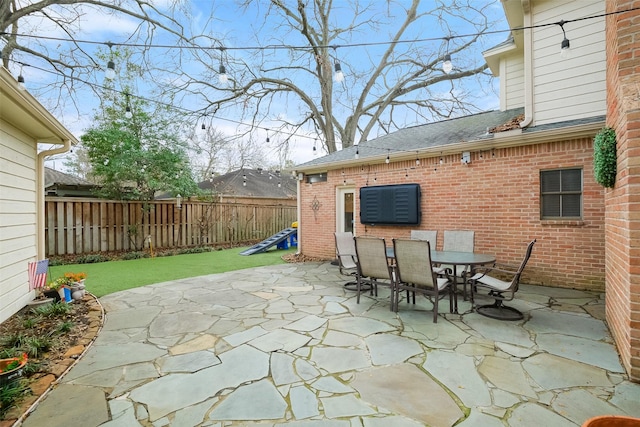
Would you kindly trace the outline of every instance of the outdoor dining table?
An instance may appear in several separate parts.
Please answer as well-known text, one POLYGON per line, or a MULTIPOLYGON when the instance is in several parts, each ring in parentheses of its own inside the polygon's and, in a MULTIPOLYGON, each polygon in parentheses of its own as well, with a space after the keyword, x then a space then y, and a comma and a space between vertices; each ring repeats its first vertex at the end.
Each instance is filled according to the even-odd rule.
MULTIPOLYGON (((495 263, 496 259, 494 255, 471 252, 443 251, 431 250, 431 260, 432 264, 440 264, 451 265, 453 270, 453 284, 454 306, 454 313, 458 315, 457 292, 457 286, 458 282, 457 269, 458 266, 471 266, 471 268, 478 265, 483 265, 495 263)), ((395 258, 394 250, 393 247, 387 247, 386 250, 388 258, 395 258)), ((462 280, 466 280, 464 276, 462 280)))

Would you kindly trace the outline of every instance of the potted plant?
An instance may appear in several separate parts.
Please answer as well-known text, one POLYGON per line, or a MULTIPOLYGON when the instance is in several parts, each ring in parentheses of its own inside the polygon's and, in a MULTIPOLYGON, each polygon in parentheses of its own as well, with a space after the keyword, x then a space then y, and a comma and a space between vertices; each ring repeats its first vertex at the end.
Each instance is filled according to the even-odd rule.
POLYGON ((22 356, 4 359, 0 359, 0 385, 5 384, 14 379, 22 375, 22 369, 26 364, 28 360, 27 354, 23 352, 22 356))
POLYGON ((50 290, 55 291, 59 294, 60 300, 65 301, 71 301, 71 297, 69 285, 71 284, 70 279, 63 275, 58 277, 52 281, 48 283, 47 288, 50 290), (67 299, 67 292, 69 293, 69 297, 67 299))
POLYGON ((85 294, 85 281, 87 274, 83 272, 76 272, 78 273, 70 272, 65 272, 64 277, 69 281, 68 285, 70 288, 71 296, 74 300, 78 300, 83 298, 85 294))
POLYGON ((85 280, 87 276, 87 274, 83 272, 65 272, 63 277, 66 277, 71 284, 76 283, 81 284, 83 285, 85 280))

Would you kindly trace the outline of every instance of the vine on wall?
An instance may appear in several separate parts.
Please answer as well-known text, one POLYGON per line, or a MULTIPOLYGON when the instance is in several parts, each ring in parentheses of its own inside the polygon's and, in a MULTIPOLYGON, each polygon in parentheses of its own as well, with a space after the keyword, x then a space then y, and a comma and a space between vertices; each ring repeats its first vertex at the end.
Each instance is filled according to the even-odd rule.
POLYGON ((596 182, 605 187, 609 188, 613 188, 615 183, 617 168, 616 137, 615 132, 612 128, 605 127, 598 132, 594 139, 594 174, 596 182))

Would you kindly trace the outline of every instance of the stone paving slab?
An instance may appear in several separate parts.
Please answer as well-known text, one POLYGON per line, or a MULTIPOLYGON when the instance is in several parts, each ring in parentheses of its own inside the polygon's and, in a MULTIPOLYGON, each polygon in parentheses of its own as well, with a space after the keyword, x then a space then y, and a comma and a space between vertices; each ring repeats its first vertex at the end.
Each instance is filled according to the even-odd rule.
POLYGON ((250 426, 337 427, 428 426, 497 427, 579 426, 589 417, 606 413, 640 417, 640 385, 627 381, 605 322, 603 293, 523 285, 512 305, 524 311, 525 319, 507 323, 472 313, 469 301, 460 301, 461 315, 448 314, 448 301, 442 301, 438 324, 432 322, 432 304, 421 296, 413 305, 401 300, 399 313, 389 311, 389 290, 381 287, 378 298, 364 294, 357 305, 355 293, 342 288, 346 279, 330 263, 309 263, 272 266, 167 282, 105 296, 100 300, 107 312, 105 325, 92 347, 25 420, 25 427, 133 427, 142 426, 211 427, 250 426))

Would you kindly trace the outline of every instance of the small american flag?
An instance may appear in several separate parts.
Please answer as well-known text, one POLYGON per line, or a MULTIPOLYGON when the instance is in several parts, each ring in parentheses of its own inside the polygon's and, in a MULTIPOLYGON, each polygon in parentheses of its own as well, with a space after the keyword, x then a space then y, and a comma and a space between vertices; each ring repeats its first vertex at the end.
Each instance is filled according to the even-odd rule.
POLYGON ((30 290, 45 287, 48 269, 49 259, 42 260, 33 262, 29 262, 28 266, 28 270, 30 290))

